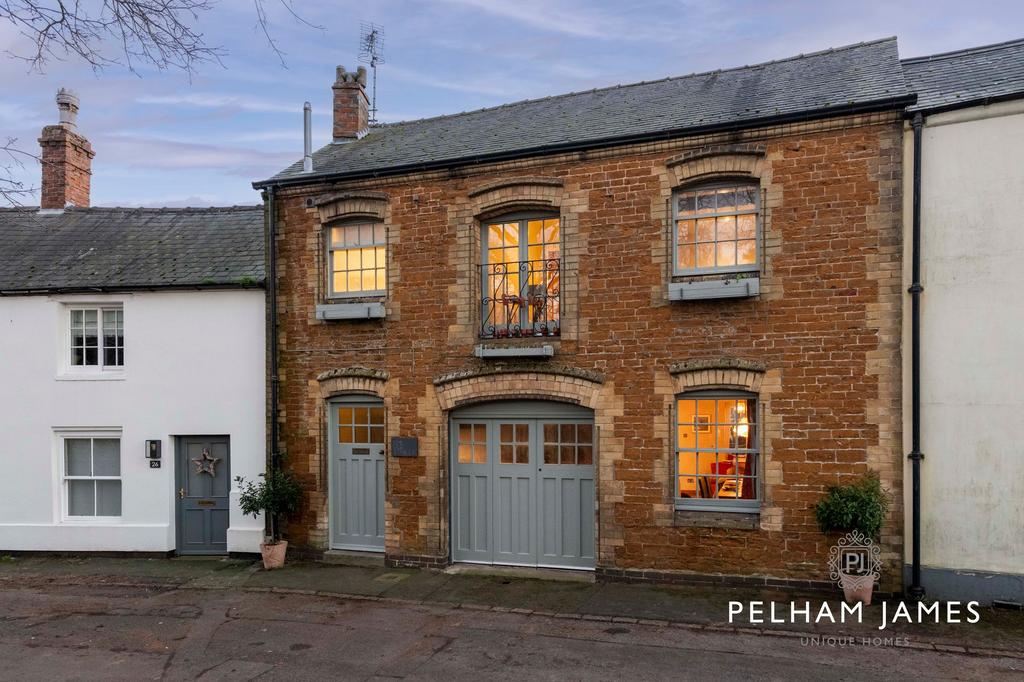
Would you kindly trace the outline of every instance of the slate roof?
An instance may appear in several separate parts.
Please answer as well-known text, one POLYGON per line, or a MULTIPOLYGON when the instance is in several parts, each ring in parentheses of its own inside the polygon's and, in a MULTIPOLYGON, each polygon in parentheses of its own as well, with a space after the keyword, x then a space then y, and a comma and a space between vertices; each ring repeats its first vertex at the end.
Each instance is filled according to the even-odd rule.
POLYGON ((1024 38, 1003 43, 922 57, 903 60, 902 64, 907 80, 918 93, 917 105, 909 107, 910 111, 945 109, 973 105, 986 100, 1005 99, 1024 95, 1024 38))
POLYGON ((913 99, 902 75, 895 38, 887 38, 756 65, 518 102, 471 112, 372 127, 364 138, 351 142, 328 145, 314 153, 312 174, 301 173, 301 160, 267 181, 253 183, 257 188, 276 183, 295 183, 321 176, 355 177, 499 158, 519 157, 564 148, 580 148, 739 125, 755 125, 761 121, 802 118, 896 102, 901 107, 913 99))
POLYGON ((125 290, 170 287, 213 287, 262 285, 265 280, 263 206, 235 206, 219 208, 70 208, 59 214, 40 214, 37 208, 0 208, 0 294, 104 289, 125 290))

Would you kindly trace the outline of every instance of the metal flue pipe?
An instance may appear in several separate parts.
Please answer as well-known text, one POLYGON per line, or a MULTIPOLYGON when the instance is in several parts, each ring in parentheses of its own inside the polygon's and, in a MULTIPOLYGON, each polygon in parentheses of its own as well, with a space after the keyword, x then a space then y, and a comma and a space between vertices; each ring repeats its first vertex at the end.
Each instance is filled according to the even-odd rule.
POLYGON ((310 102, 304 102, 303 112, 304 140, 303 173, 309 173, 313 171, 312 161, 311 117, 312 110, 310 102))

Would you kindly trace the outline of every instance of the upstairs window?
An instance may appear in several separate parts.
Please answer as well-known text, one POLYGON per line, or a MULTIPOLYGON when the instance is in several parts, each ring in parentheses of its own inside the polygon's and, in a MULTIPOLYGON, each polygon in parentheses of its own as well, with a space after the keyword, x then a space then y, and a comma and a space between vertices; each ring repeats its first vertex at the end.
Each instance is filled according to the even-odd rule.
POLYGON ((750 271, 758 268, 758 241, 759 189, 755 183, 717 183, 678 191, 674 194, 674 274, 679 275, 750 271))
POLYGON ((500 220, 483 224, 482 309, 481 337, 488 338, 560 336, 560 287, 561 263, 560 220, 556 217, 525 217, 500 220))
POLYGON ((675 487, 677 508, 731 511, 747 511, 757 507, 760 464, 756 430, 756 399, 749 394, 729 392, 697 392, 679 395, 676 405, 676 438, 675 487))
POLYGON ((122 306, 104 306, 100 307, 74 307, 69 309, 70 354, 69 365, 72 370, 121 370, 124 365, 124 315, 122 306))
POLYGON ((379 223, 352 223, 328 228, 328 284, 330 297, 348 297, 382 295, 386 290, 386 243, 384 226, 379 223))

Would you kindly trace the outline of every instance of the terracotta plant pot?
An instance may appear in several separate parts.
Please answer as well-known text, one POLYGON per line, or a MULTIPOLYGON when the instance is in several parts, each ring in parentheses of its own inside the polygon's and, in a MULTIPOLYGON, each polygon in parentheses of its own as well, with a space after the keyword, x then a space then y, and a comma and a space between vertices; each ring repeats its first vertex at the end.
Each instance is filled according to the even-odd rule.
POLYGON ((867 606, 871 604, 873 594, 874 580, 872 577, 859 577, 843 575, 841 578, 841 584, 846 602, 852 604, 859 602, 867 606))
POLYGON ((264 566, 266 570, 271 570, 283 567, 285 560, 288 543, 287 541, 282 540, 275 543, 261 543, 260 547, 264 566))

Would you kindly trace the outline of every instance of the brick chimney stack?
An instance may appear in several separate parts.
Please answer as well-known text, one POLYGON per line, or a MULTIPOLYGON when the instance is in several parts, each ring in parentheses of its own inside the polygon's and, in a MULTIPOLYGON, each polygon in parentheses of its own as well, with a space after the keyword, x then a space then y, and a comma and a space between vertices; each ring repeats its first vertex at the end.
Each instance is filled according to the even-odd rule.
POLYGON ((348 72, 342 65, 336 68, 336 81, 333 86, 333 140, 336 144, 356 140, 366 134, 369 124, 369 101, 366 93, 367 73, 365 67, 359 66, 356 72, 348 72))
POLYGON ((40 203, 40 209, 62 209, 69 205, 88 207, 90 203, 91 160, 95 155, 89 142, 75 131, 79 98, 72 92, 63 88, 58 91, 56 98, 60 116, 60 124, 44 126, 40 139, 42 166, 42 181, 40 203))

